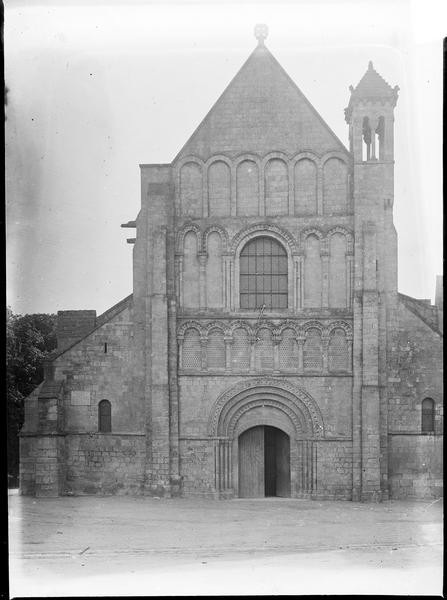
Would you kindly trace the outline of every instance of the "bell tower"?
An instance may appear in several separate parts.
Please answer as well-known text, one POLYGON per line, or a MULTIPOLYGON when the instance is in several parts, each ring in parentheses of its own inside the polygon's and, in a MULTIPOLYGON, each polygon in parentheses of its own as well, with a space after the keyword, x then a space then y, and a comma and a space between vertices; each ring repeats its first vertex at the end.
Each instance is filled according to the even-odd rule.
POLYGON ((353 188, 355 244, 354 299, 353 398, 353 500, 379 500, 388 498, 387 415, 388 411, 387 388, 387 324, 392 318, 397 298, 397 237, 393 222, 394 174, 394 108, 397 102, 398 86, 393 88, 379 75, 371 63, 356 88, 350 87, 351 95, 349 104, 345 111, 345 118, 349 126, 349 142, 354 161, 353 188))

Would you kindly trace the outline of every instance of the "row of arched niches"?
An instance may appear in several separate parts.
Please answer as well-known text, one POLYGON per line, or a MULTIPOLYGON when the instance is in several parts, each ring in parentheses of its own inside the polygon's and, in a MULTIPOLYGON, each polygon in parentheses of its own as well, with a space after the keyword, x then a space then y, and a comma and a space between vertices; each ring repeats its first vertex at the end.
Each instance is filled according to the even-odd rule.
POLYGON ((279 325, 271 321, 264 321, 255 325, 243 320, 237 320, 230 323, 215 321, 205 323, 197 321, 187 321, 178 326, 177 335, 179 350, 179 372, 187 373, 284 372, 295 374, 314 374, 318 375, 337 374, 350 374, 352 370, 352 333, 351 324, 343 319, 325 323, 315 320, 299 323, 286 321, 279 325))
POLYGON ((176 166, 177 214, 194 218, 213 216, 252 216, 263 215, 270 216, 293 215, 297 216, 346 214, 352 211, 349 158, 341 152, 330 152, 322 156, 309 152, 302 152, 291 158, 280 152, 273 152, 262 158, 254 154, 245 154, 233 160, 223 155, 214 156, 205 162, 199 158, 191 156, 184 158, 176 166))
MULTIPOLYGON (((270 223, 262 222, 243 228, 230 238, 228 231, 218 224, 201 229, 196 223, 188 222, 177 232, 176 251, 176 286, 179 309, 223 309, 231 312, 243 309, 244 305, 241 301, 243 281, 241 273, 241 254, 248 244, 258 237, 268 238, 287 255, 287 268, 282 283, 285 288, 287 297, 283 306, 284 310, 293 313, 306 309, 332 308, 350 310, 352 306, 353 272, 353 234, 347 227, 335 226, 326 230, 314 227, 305 228, 294 235, 284 228, 270 223)), ((253 306, 255 310, 261 307, 253 306)))

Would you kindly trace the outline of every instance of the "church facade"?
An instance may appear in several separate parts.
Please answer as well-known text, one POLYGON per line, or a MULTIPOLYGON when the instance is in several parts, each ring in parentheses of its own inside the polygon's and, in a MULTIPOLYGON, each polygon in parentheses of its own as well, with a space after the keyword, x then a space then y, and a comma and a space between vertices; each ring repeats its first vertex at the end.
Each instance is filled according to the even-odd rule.
POLYGON ((141 209, 135 221, 124 224, 137 233, 127 241, 133 244, 133 293, 100 316, 94 311, 61 311, 58 315, 58 349, 46 363, 44 381, 25 402, 25 420, 20 439, 20 493, 41 496, 76 494, 132 494, 217 498, 278 496, 375 501, 391 498, 435 498, 442 495, 442 281, 435 305, 400 294, 397 288, 397 237, 393 222, 393 114, 399 94, 370 66, 351 94, 345 116, 349 132, 349 150, 342 144, 264 45, 265 28, 257 27, 257 47, 171 164, 141 164, 141 209))

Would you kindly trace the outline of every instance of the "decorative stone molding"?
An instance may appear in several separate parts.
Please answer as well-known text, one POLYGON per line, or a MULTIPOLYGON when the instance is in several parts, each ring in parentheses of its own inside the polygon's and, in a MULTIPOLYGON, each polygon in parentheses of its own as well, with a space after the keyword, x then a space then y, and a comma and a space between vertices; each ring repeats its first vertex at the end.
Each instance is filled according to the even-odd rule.
POLYGON ((254 237, 255 234, 262 235, 273 233, 279 238, 279 240, 286 244, 292 253, 297 253, 298 250, 296 242, 293 236, 284 228, 265 222, 261 222, 252 225, 242 230, 235 235, 231 241, 230 248, 230 252, 235 254, 238 248, 247 238, 254 237))
POLYGON ((312 161, 317 169, 321 162, 320 156, 311 151, 302 151, 291 158, 290 162, 291 166, 293 170, 298 162, 302 160, 308 160, 312 161))
POLYGON ((183 254, 184 250, 184 239, 187 233, 191 231, 195 232, 197 237, 197 248, 199 253, 202 248, 203 244, 202 239, 202 233, 200 228, 197 224, 193 223, 187 223, 177 232, 176 249, 177 254, 183 254))
POLYGON ((324 333, 326 329, 322 323, 316 320, 310 320, 301 325, 300 330, 304 332, 305 333, 310 329, 314 328, 319 330, 322 335, 324 333))
POLYGON ((204 164, 206 172, 208 172, 209 168, 213 163, 218 162, 224 162, 230 169, 231 170, 233 165, 233 161, 230 158, 223 154, 218 154, 210 157, 204 164))
POLYGON ((211 233, 215 232, 219 234, 221 239, 222 249, 222 253, 226 253, 229 245, 229 239, 227 231, 222 227, 218 225, 211 225, 202 233, 201 240, 202 246, 201 248, 202 252, 207 252, 207 248, 208 238, 211 233))
POLYGON ((207 324, 202 328, 205 333, 206 331, 206 335, 208 335, 211 331, 216 330, 217 330, 221 331, 224 335, 228 335, 228 327, 223 324, 219 321, 211 321, 211 322, 207 324))
POLYGON ((261 406, 269 401, 274 401, 277 407, 290 416, 289 411, 293 412, 291 419, 297 430, 298 435, 300 431, 299 424, 303 418, 309 427, 309 433, 315 438, 321 438, 325 435, 322 415, 315 401, 307 391, 281 379, 270 377, 262 377, 253 379, 242 381, 225 391, 216 401, 211 411, 208 427, 211 436, 228 435, 230 431, 220 431, 224 428, 233 431, 238 419, 237 414, 241 415, 255 406, 261 406), (234 414, 229 414, 232 409, 234 410, 238 404, 242 404, 234 414), (255 401, 250 397, 255 393, 261 394, 255 401), (224 424, 225 416, 229 416, 229 422, 224 424))
POLYGON ((299 434, 303 433, 305 429, 302 422, 299 418, 298 414, 291 409, 285 404, 277 400, 269 399, 258 399, 246 403, 233 414, 230 421, 227 430, 229 439, 234 438, 234 432, 240 418, 249 411, 255 408, 267 406, 279 409, 281 411, 287 414, 294 426, 296 433, 299 434))
POLYGON ((253 332, 251 327, 250 324, 245 321, 241 320, 237 319, 239 320, 232 321, 229 327, 229 331, 233 334, 234 330, 240 328, 244 329, 248 334, 252 334, 253 332))
POLYGON ((180 172, 181 169, 185 164, 190 163, 195 163, 201 167, 202 169, 205 163, 202 159, 202 158, 192 155, 188 155, 188 156, 183 157, 176 163, 174 167, 175 171, 180 172))
POLYGON ((323 167, 325 163, 332 158, 337 158, 348 166, 348 168, 351 167, 352 163, 352 159, 346 154, 342 152, 338 151, 330 151, 326 153, 321 157, 321 164, 323 167))
POLYGON ((272 151, 274 152, 269 152, 262 160, 262 166, 264 170, 266 168, 265 167, 270 160, 275 160, 273 159, 281 160, 287 165, 289 162, 289 158, 284 152, 278 151, 272 151))
POLYGON ((332 235, 336 233, 340 233, 345 236, 346 240, 346 254, 353 254, 353 243, 354 237, 352 231, 342 226, 334 226, 328 230, 327 235, 328 241, 332 235))
POLYGON ((243 153, 239 155, 234 159, 234 166, 236 169, 239 165, 239 164, 246 161, 250 161, 255 163, 258 167, 258 169, 261 169, 262 163, 262 159, 259 155, 252 153, 243 153))
POLYGON ((352 329, 351 325, 347 322, 346 321, 338 320, 339 321, 334 321, 328 324, 326 328, 326 329, 329 334, 335 329, 342 329, 345 331, 347 338, 350 336, 352 337, 352 329))
POLYGON ((279 325, 278 329, 278 333, 282 336, 282 333, 287 329, 292 329, 295 333, 297 335, 299 331, 299 326, 297 322, 295 321, 287 320, 285 321, 279 325))
POLYGON ((202 327, 200 323, 196 321, 187 321, 183 323, 182 324, 178 329, 177 332, 177 338, 184 338, 185 333, 187 329, 192 328, 198 331, 199 335, 202 336, 204 332, 202 327))

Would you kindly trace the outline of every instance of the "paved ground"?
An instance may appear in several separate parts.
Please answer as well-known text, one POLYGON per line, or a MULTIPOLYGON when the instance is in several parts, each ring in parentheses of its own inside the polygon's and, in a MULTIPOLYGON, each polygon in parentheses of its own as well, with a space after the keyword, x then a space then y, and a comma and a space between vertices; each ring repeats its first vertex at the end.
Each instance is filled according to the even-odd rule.
POLYGON ((9 499, 10 531, 10 596, 173 595, 236 594, 376 594, 442 595, 442 502, 418 503, 391 501, 380 504, 365 504, 348 502, 324 502, 284 499, 208 501, 178 499, 166 500, 120 497, 89 497, 38 499, 10 494, 9 499))

